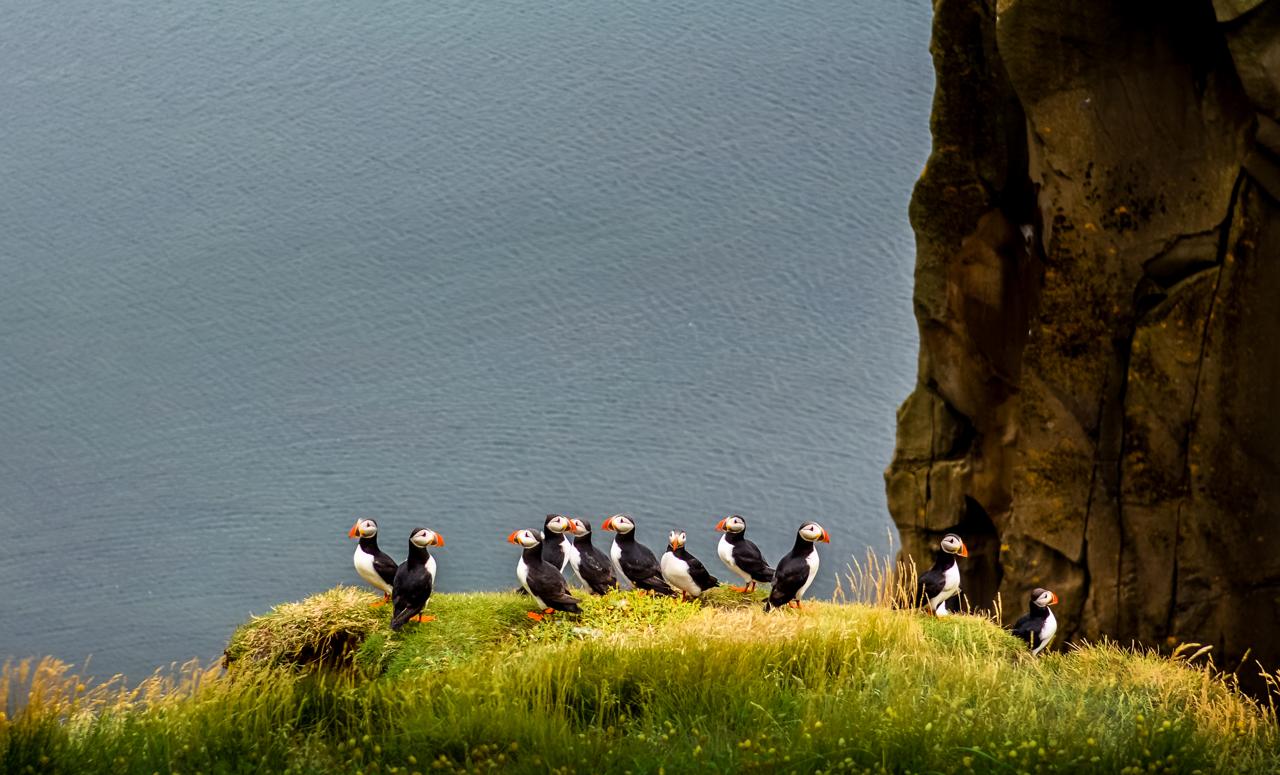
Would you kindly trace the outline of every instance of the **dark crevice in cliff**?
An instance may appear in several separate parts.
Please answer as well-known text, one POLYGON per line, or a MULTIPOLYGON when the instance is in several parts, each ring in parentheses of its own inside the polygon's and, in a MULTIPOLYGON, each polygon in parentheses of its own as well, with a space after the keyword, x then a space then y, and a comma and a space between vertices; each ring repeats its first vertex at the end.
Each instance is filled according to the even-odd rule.
POLYGON ((964 500, 964 510, 954 530, 962 535, 974 559, 966 571, 966 594, 974 606, 985 608, 993 605, 1003 578, 1003 569, 999 560, 1000 534, 986 508, 973 496, 965 495, 964 500))
MULTIPOLYGON (((1136 285, 1133 302, 1135 314, 1140 320, 1167 299, 1171 288, 1202 272, 1210 270, 1221 264, 1221 237, 1230 220, 1225 220, 1216 227, 1198 232, 1179 235, 1167 242, 1154 256, 1143 263, 1143 276, 1136 285)), ((1230 219, 1230 206, 1226 218, 1230 219)))
MULTIPOLYGON (((1097 485, 1098 462, 1095 458, 1091 467, 1083 519, 1082 534, 1084 536, 1082 552, 1083 565, 1088 568, 1088 540, 1090 524, 1097 485)), ((1086 574, 1082 587, 1082 597, 1086 600, 1091 592, 1090 580, 1086 574)), ((1117 550, 1116 576, 1119 577, 1120 569, 1120 558, 1123 553, 1123 542, 1117 550)), ((1104 397, 1100 397, 1098 402, 1097 415, 1101 416, 1104 397)), ((1123 540, 1123 534, 1121 534, 1121 543, 1123 540)), ((1119 591, 1117 586, 1117 596, 1119 591)))
POLYGON ((1174 541, 1170 591, 1165 623, 1166 632, 1173 633, 1178 600, 1180 563, 1179 559, 1182 536, 1182 523, 1184 508, 1193 491, 1192 460, 1190 452, 1191 440, 1195 430, 1204 366, 1215 312, 1224 276, 1226 272, 1227 254, 1230 249, 1232 230, 1239 200, 1242 194, 1247 172, 1242 168, 1233 186, 1225 217, 1219 229, 1216 262, 1218 272, 1204 317, 1199 351, 1197 355, 1196 368, 1182 446, 1184 454, 1184 497, 1175 510, 1174 541))
MULTIPOLYGON (((1126 337, 1115 343, 1116 347, 1113 376, 1116 380, 1113 396, 1108 400, 1107 396, 1112 392, 1112 383, 1110 378, 1100 411, 1097 454, 1099 470, 1106 472, 1109 465, 1114 473, 1111 478, 1104 475, 1102 484, 1106 491, 1106 496, 1114 503, 1116 524, 1119 528, 1120 545, 1117 554, 1117 579, 1123 580, 1122 573, 1124 565, 1126 527, 1122 489, 1125 442, 1124 426, 1126 413, 1125 406, 1133 341, 1137 328, 1137 320, 1131 320, 1126 337)), ((1122 584, 1117 584, 1117 612, 1121 610, 1122 584)))
POLYGON ((936 415, 934 412, 930 412, 930 439, 929 448, 930 452, 929 457, 925 471, 925 503, 932 501, 932 477, 933 469, 936 457, 936 442, 937 438, 936 415))

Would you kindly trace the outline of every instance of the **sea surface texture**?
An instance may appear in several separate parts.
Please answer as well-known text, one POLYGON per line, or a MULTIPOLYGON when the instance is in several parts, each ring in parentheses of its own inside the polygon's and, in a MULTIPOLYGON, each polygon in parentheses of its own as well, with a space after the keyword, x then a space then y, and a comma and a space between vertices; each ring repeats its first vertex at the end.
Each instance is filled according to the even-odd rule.
POLYGON ((163 663, 218 656, 231 629, 248 616, 339 583, 356 583, 347 531, 358 514, 381 521, 384 548, 401 560, 412 527, 439 530, 439 590, 513 589, 517 552, 504 537, 554 511, 602 519, 623 510, 637 518, 640 539, 660 552, 669 528, 688 530, 690 550, 718 572, 713 524, 737 511, 772 559, 786 552, 801 521, 818 519, 832 534, 813 593, 828 596, 849 557, 890 545, 882 473, 892 454, 895 409, 913 386, 916 352, 907 198, 927 156, 932 73, 927 51, 930 4, 884 0, 579 2, 108 2, 6 3, 0 46, 0 658, 48 654, 137 679, 163 663))

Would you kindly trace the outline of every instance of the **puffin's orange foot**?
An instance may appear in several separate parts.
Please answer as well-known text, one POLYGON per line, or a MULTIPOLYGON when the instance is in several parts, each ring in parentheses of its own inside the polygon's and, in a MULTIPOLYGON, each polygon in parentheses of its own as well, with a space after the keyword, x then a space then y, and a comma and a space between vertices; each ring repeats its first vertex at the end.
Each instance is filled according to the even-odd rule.
POLYGON ((797 600, 793 600, 788 603, 788 607, 797 609, 801 609, 801 603, 797 600))
POLYGON ((749 590, 747 586, 740 586, 742 587, 734 586, 728 587, 733 591, 739 593, 747 593, 749 590))
POLYGON ((419 615, 413 618, 418 622, 423 623, 435 621, 435 617, 427 615, 419 615))
POLYGON ((540 622, 544 619, 543 615, 537 612, 529 611, 531 612, 527 612, 527 617, 535 621, 540 622))
POLYGON ((385 599, 369 603, 370 607, 375 608, 380 607, 385 605, 387 601, 385 599))

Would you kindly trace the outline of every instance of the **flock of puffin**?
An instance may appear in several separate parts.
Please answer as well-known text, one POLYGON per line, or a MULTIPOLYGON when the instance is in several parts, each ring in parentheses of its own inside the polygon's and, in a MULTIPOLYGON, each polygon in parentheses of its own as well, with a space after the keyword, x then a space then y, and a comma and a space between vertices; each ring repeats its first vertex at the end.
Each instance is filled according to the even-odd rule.
MULTIPOLYGON (((574 596, 564 574, 567 565, 591 594, 604 595, 625 579, 635 590, 687 600, 698 598, 721 583, 686 547, 686 532, 670 531, 667 549, 660 558, 637 540, 635 519, 622 513, 607 518, 601 528, 616 533, 608 556, 593 545, 591 526, 582 519, 547 514, 542 531, 519 529, 510 534, 507 540, 523 549, 515 571, 523 593, 527 593, 542 611, 530 611, 527 616, 539 621, 552 612, 580 613, 579 599, 574 596)), ((427 528, 416 528, 410 535, 407 561, 398 564, 378 547, 376 521, 365 517, 356 521, 347 535, 359 540, 353 562, 360 577, 385 595, 373 605, 394 604, 390 627, 397 631, 410 621, 426 622, 435 619, 424 614, 435 584, 436 563, 428 548, 445 546, 442 536, 427 528)), ((800 600, 818 575, 819 559, 815 543, 830 541, 827 531, 814 521, 800 525, 792 549, 771 568, 756 544, 746 538, 746 521, 737 514, 719 520, 717 553, 722 562, 744 582, 733 590, 745 593, 753 591, 759 582, 772 585, 763 609, 767 612, 785 606, 800 607, 800 600)), ((958 558, 969 556, 961 536, 949 533, 941 539, 933 565, 918 578, 917 600, 935 616, 948 616, 947 602, 961 591, 958 558)), ((1055 593, 1039 587, 1031 592, 1028 612, 1016 621, 1011 633, 1027 642, 1033 654, 1039 654, 1052 640, 1058 627, 1050 606, 1059 602, 1055 593)))

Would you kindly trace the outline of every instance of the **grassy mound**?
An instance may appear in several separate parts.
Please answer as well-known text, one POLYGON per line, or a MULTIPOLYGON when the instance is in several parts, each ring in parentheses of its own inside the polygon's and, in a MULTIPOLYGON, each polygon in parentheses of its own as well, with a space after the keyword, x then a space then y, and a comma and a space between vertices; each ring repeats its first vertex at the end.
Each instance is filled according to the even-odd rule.
POLYGON ((387 608, 369 609, 372 595, 340 588, 253 620, 236 633, 228 650, 229 669, 153 680, 134 692, 113 685, 87 689, 55 663, 9 667, 0 688, 9 702, 22 699, 26 709, 0 722, 0 770, 54 772, 411 772, 442 771, 619 772, 787 771, 924 772, 1280 772, 1280 741, 1274 711, 1240 695, 1206 668, 1103 644, 1035 660, 1009 635, 979 616, 938 619, 882 606, 826 603, 765 615, 755 602, 722 590, 700 605, 621 593, 585 601, 583 615, 531 622, 529 598, 508 594, 439 595, 429 609, 438 620, 389 633, 387 608), (33 687, 21 699, 10 687, 20 682, 33 687))

